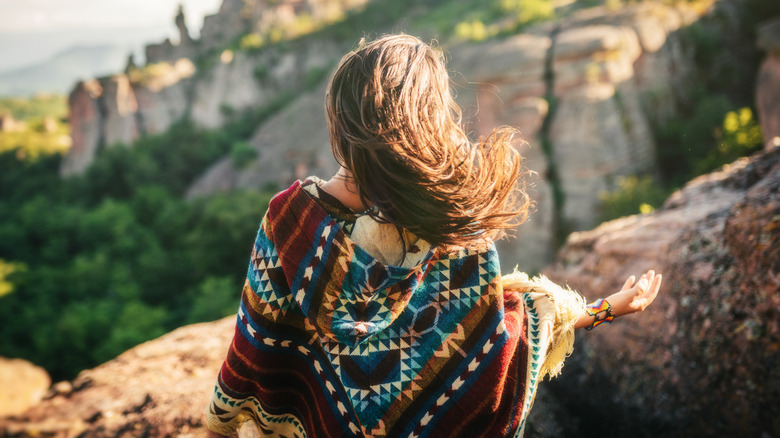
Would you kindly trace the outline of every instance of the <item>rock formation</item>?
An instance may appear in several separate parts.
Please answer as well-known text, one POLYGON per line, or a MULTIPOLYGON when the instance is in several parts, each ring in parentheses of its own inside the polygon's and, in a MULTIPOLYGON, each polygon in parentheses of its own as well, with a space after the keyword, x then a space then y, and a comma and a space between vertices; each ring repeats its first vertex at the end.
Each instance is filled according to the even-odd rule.
POLYGON ((203 415, 220 366, 232 338, 235 317, 228 317, 219 321, 180 328, 162 337, 138 346, 124 353, 113 360, 96 368, 82 372, 73 382, 65 382, 54 386, 44 401, 21 415, 0 418, 0 436, 14 437, 35 436, 68 438, 77 436, 106 437, 169 436, 192 437, 205 436, 203 415))
POLYGON ((758 43, 759 48, 768 52, 760 68, 756 86, 756 104, 766 150, 773 148, 780 147, 780 19, 773 19, 759 28, 758 43))
MULTIPOLYGON (((169 41, 147 47, 147 63, 142 68, 128 64, 127 72, 78 83, 71 93, 69 102, 73 147, 63 161, 61 174, 65 176, 82 172, 93 159, 99 149, 121 143, 130 144, 141 135, 163 132, 179 119, 190 118, 198 127, 217 128, 228 122, 231 114, 260 109, 283 98, 300 93, 318 73, 329 70, 345 49, 342 44, 324 39, 312 41, 305 45, 292 43, 287 47, 268 46, 265 50, 235 49, 232 44, 240 36, 252 31, 264 35, 272 25, 294 27, 295 20, 303 20, 312 27, 331 22, 348 10, 366 3, 361 0, 340 3, 292 0, 277 2, 238 0, 224 0, 219 13, 206 18, 200 40, 194 40, 189 36, 181 9, 176 19, 181 41, 176 45, 169 41), (284 22, 274 21, 279 16, 287 17, 284 22)), ((281 35, 286 38, 296 35, 281 35)))
POLYGON ((650 215, 628 217, 603 224, 591 231, 572 234, 560 252, 558 262, 545 272, 556 281, 565 282, 592 300, 618 290, 626 276, 654 268, 664 273, 664 285, 655 303, 642 314, 619 318, 613 325, 580 335, 574 356, 568 361, 562 378, 552 385, 555 393, 566 398, 593 422, 607 421, 612 429, 627 435, 666 436, 776 436, 780 430, 780 342, 780 149, 776 149, 737 161, 718 172, 695 179, 669 199, 662 210, 650 215))
POLYGON ((194 59, 197 55, 200 48, 198 42, 192 39, 186 25, 183 7, 181 4, 174 22, 179 32, 179 40, 177 44, 172 43, 169 38, 159 44, 151 44, 146 46, 145 50, 146 64, 168 61, 176 61, 182 58, 194 59))
POLYGON ((330 149, 327 128, 322 108, 324 103, 324 85, 301 97, 275 115, 254 134, 250 142, 257 152, 256 159, 248 163, 241 163, 242 167, 238 169, 230 157, 222 158, 190 188, 187 195, 192 197, 210 194, 220 191, 227 191, 237 188, 257 188, 271 184, 280 184, 276 187, 286 186, 298 179, 303 179, 310 175, 318 175, 327 176, 335 173, 337 166, 330 149), (280 143, 289 147, 279 147, 280 143), (318 107, 320 111, 312 111, 318 107), (299 129, 303 125, 307 129, 299 129))
MULTIPOLYGON (((492 127, 503 124, 520 128, 528 147, 518 146, 527 159, 526 166, 535 173, 528 184, 536 206, 536 212, 517 232, 517 239, 500 243, 507 269, 517 264, 524 270, 536 271, 551 260, 558 235, 595 226, 600 218, 601 193, 615 189, 618 177, 656 171, 655 146, 649 126, 674 117, 676 92, 685 81, 687 64, 676 31, 697 17, 687 9, 652 3, 633 4, 616 12, 603 8, 583 9, 556 23, 540 25, 518 35, 479 44, 463 43, 449 48, 452 69, 459 72, 458 102, 463 106, 468 128, 475 136, 487 135, 492 127)), ((324 2, 306 1, 277 2, 225 0, 219 13, 206 19, 199 42, 204 57, 198 61, 199 71, 189 60, 164 60, 114 76, 80 84, 71 95, 72 152, 64 159, 62 174, 80 173, 99 149, 117 143, 129 144, 139 135, 164 131, 175 121, 187 116, 202 128, 217 128, 229 122, 234 114, 278 105, 284 99, 294 100, 296 122, 285 116, 271 117, 252 137, 258 162, 234 169, 228 157, 215 164, 190 188, 189 197, 237 188, 283 187, 304 173, 326 172, 335 167, 328 146, 321 101, 324 82, 317 87, 320 96, 303 91, 313 78, 326 75, 346 48, 334 40, 310 39, 290 50, 271 45, 261 50, 225 50, 216 54, 208 51, 249 32, 266 39, 278 23, 310 17, 313 22, 326 22, 336 15, 324 2)), ((346 7, 358 7, 365 1, 355 0, 346 7)), ((186 28, 180 24, 183 41, 188 39, 186 28)))
MULTIPOLYGON (((450 49, 450 68, 459 73, 453 79, 460 84, 455 91, 469 130, 476 136, 487 135, 494 126, 503 125, 517 127, 529 145, 517 144, 526 158, 525 167, 536 173, 529 178, 529 191, 536 204, 536 211, 516 232, 516 238, 499 242, 506 270, 518 265, 524 270, 535 271, 551 261, 559 231, 585 229, 596 225, 600 216, 600 192, 614 190, 617 177, 643 172, 650 173, 655 169, 655 146, 648 125, 673 117, 675 105, 675 94, 685 77, 685 61, 675 31, 695 18, 689 11, 656 4, 636 4, 615 13, 602 8, 583 10, 555 25, 543 25, 511 37, 479 44, 460 44, 450 49)), ((201 195, 234 188, 259 188, 271 183, 283 187, 307 172, 327 171, 334 166, 322 113, 323 83, 315 93, 302 96, 284 116, 274 117, 259 128, 251 143, 257 150, 256 163, 235 170, 227 158, 216 164, 191 187, 189 196, 201 195)))

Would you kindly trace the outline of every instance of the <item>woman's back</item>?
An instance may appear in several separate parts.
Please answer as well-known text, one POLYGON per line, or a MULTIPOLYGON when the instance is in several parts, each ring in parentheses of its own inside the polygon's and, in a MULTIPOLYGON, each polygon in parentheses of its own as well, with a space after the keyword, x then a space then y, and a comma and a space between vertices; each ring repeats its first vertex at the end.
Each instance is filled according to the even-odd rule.
POLYGON ((312 179, 280 193, 272 201, 257 238, 242 299, 239 329, 220 376, 220 386, 211 406, 211 425, 225 417, 225 426, 234 426, 236 406, 257 421, 260 429, 296 431, 296 436, 505 436, 517 432, 528 411, 544 360, 551 333, 541 329, 534 299, 523 301, 519 293, 504 294, 497 255, 492 247, 445 252, 429 247, 413 266, 402 267, 383 264, 353 241, 345 229, 380 237, 386 224, 370 221, 360 224, 333 216, 335 198, 323 199, 312 179), (365 226, 375 230, 359 230, 354 227, 365 226))

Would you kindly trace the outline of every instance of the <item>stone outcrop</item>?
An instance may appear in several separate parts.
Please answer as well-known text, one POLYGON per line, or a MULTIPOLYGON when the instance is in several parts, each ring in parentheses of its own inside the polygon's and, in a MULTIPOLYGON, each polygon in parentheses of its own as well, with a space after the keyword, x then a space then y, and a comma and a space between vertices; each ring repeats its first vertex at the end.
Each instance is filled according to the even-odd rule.
POLYGON ((551 157, 556 166, 562 199, 559 218, 565 230, 582 230, 598 225, 601 205, 600 193, 615 190, 618 177, 641 173, 652 173, 655 168, 655 146, 650 128, 651 122, 668 119, 673 116, 676 103, 675 92, 686 78, 684 66, 688 64, 680 51, 678 38, 674 32, 695 18, 689 11, 651 3, 642 3, 625 8, 615 15, 600 8, 586 10, 562 21, 554 31, 551 52, 551 96, 556 102, 547 134, 551 145, 551 157), (651 97, 654 101, 652 105, 642 104, 651 97))
POLYGON ((346 48, 341 44, 327 39, 312 40, 305 44, 293 43, 281 48, 267 43, 294 37, 334 21, 350 10, 364 5, 367 0, 356 0, 338 3, 304 0, 270 1, 224 0, 219 13, 205 18, 200 40, 190 38, 181 9, 176 19, 180 40, 177 45, 169 41, 147 46, 147 64, 138 68, 130 61, 125 73, 78 83, 72 92, 69 101, 73 146, 63 162, 61 175, 81 173, 92 160, 99 149, 117 144, 130 144, 140 136, 163 132, 179 119, 190 118, 201 128, 218 128, 231 120, 230 115, 262 108, 281 99, 300 93, 321 73, 331 68, 346 48), (239 36, 254 32, 261 39, 268 40, 264 50, 246 48, 235 50, 235 43, 239 36), (268 34, 274 29, 288 29, 274 38, 268 34))
MULTIPOLYGON (((551 260, 558 236, 595 226, 601 215, 601 194, 615 189, 621 176, 656 172, 655 147, 650 128, 674 117, 679 91, 685 87, 689 66, 678 31, 697 17, 688 9, 653 3, 630 4, 616 13, 604 8, 583 9, 556 23, 532 27, 522 34, 478 44, 462 44, 449 48, 452 69, 459 72, 458 102, 462 105, 468 129, 476 136, 486 135, 492 127, 503 124, 518 127, 529 145, 518 144, 531 172, 529 191, 536 205, 536 212, 516 231, 517 238, 499 243, 506 269, 516 265, 533 272, 551 260)), ((64 159, 63 175, 82 171, 99 148, 116 143, 128 143, 142 134, 164 131, 177 120, 188 116, 200 127, 214 128, 226 125, 237 113, 275 106, 285 106, 285 115, 269 118, 251 139, 258 162, 233 164, 228 157, 213 165, 189 190, 189 197, 238 188, 284 187, 304 172, 326 175, 334 166, 327 143, 320 142, 326 135, 321 102, 323 83, 313 95, 305 91, 313 78, 328 72, 345 49, 338 42, 325 40, 309 40, 291 50, 271 46, 261 51, 224 51, 196 71, 191 61, 163 62, 129 70, 127 74, 81 83, 71 95, 72 152, 64 159), (290 119, 294 107, 296 122, 290 119), (288 98, 292 104, 279 105, 288 98)), ((297 18, 311 13, 309 3, 280 2, 271 7, 258 2, 225 0, 220 13, 205 24, 202 40, 217 44, 216 22, 261 22, 262 11, 273 15, 289 8, 297 18)), ((775 88, 770 55, 759 81, 759 106, 763 128, 771 130, 775 88)), ((762 47, 773 47, 770 37, 762 37, 762 47)), ((237 32, 260 30, 236 25, 237 32)))
MULTIPOLYGON (((595 226, 601 215, 601 193, 615 189, 620 176, 655 172, 655 147, 649 125, 673 118, 676 102, 675 94, 685 81, 687 64, 676 31, 696 17, 689 10, 652 3, 630 5, 615 13, 604 8, 583 9, 558 22, 534 27, 522 34, 478 44, 459 44, 449 49, 452 69, 460 73, 453 78, 461 84, 457 91, 469 132, 482 137, 498 124, 518 127, 528 145, 517 142, 530 171, 529 192, 535 202, 535 213, 515 233, 517 237, 499 243, 506 269, 519 265, 523 270, 536 271, 552 259, 557 236, 595 226)), ((273 45, 259 51, 222 51, 198 71, 178 68, 189 60, 164 61, 78 86, 71 97, 74 147, 63 163, 62 174, 81 172, 99 148, 116 143, 129 143, 139 135, 163 131, 175 121, 187 116, 203 128, 220 128, 242 112, 279 105, 282 99, 299 100, 286 106, 285 115, 268 118, 251 139, 257 158, 236 168, 228 157, 213 165, 189 190, 189 197, 238 188, 282 187, 304 173, 327 172, 335 167, 328 144, 322 112, 323 83, 316 87, 320 96, 303 92, 314 78, 328 72, 346 49, 334 41, 311 39, 289 51, 273 45)), ((223 39, 252 32, 267 36, 273 14, 326 21, 333 12, 316 2, 252 2, 225 0, 219 13, 206 21, 199 45, 222 47, 223 39), (219 37, 216 29, 231 29, 219 37)), ((187 32, 181 25, 182 39, 187 32)))
POLYGON ((175 21, 179 34, 179 39, 176 45, 169 38, 160 43, 147 45, 145 49, 145 58, 147 64, 168 61, 175 61, 182 58, 194 59, 197 55, 200 49, 198 41, 192 39, 188 30, 186 24, 183 6, 180 5, 175 21))
POLYGON ((130 68, 129 72, 79 83, 71 94, 69 102, 73 147, 63 161, 61 172, 64 176, 79 173, 89 165, 99 149, 120 144, 130 144, 141 135, 163 132, 175 122, 187 117, 203 128, 215 128, 223 125, 240 112, 256 110, 275 103, 299 92, 306 87, 310 78, 329 69, 343 49, 337 43, 320 41, 293 51, 270 49, 259 53, 239 52, 223 54, 210 69, 199 72, 193 62, 185 58, 172 62, 162 62, 139 68, 130 68))
POLYGON ((19 359, 9 359, 0 357, 0 417, 20 414, 41 401, 47 392, 51 383, 48 373, 43 369, 25 360, 19 359))
POLYGON ((241 188, 254 188, 263 187, 269 184, 278 184, 277 188, 284 187, 299 179, 303 179, 310 175, 333 175, 338 167, 331 153, 326 123, 322 110, 324 103, 324 83, 314 91, 305 94, 275 115, 257 131, 249 142, 256 151, 256 158, 249 163, 234 163, 230 157, 223 158, 191 186, 187 193, 187 197, 194 197, 241 188), (278 147, 281 143, 288 147, 278 147))
POLYGON ((542 144, 544 135, 542 131, 550 106, 545 98, 547 87, 545 66, 552 42, 549 36, 528 33, 487 45, 467 45, 453 48, 450 67, 461 75, 467 82, 459 81, 457 89, 458 104, 462 107, 468 130, 478 136, 487 136, 496 126, 507 125, 518 129, 523 141, 516 144, 524 160, 523 166, 530 171, 525 177, 527 184, 526 189, 535 204, 533 211, 526 222, 516 229, 513 236, 497 243, 504 270, 510 270, 517 266, 524 270, 538 270, 553 258, 555 233, 554 202, 551 186, 548 181, 548 167, 542 144))
POLYGON ((186 58, 173 63, 161 63, 141 69, 130 68, 127 73, 122 73, 103 78, 79 82, 69 96, 69 123, 71 128, 72 146, 69 152, 64 158, 60 171, 62 175, 77 174, 86 169, 101 148, 120 144, 129 145, 142 134, 152 134, 166 131, 172 123, 184 117, 188 108, 188 98, 191 78, 195 73, 195 66, 186 58))
POLYGON ((775 19, 764 24, 759 28, 758 43, 759 48, 766 52, 766 56, 760 68, 756 86, 756 104, 758 111, 758 116, 765 144, 765 150, 780 147, 780 19, 775 19))
POLYGON ((737 161, 718 172, 695 179, 669 199, 662 210, 649 215, 627 217, 604 224, 591 231, 572 234, 560 252, 557 264, 544 271, 554 280, 566 283, 592 299, 617 291, 626 277, 653 268, 664 274, 664 284, 656 302, 642 314, 620 318, 611 326, 580 334, 574 356, 568 361, 561 379, 551 385, 554 393, 564 397, 591 422, 608 422, 611 428, 627 435, 670 436, 776 436, 780 430, 780 341, 780 149, 737 161))

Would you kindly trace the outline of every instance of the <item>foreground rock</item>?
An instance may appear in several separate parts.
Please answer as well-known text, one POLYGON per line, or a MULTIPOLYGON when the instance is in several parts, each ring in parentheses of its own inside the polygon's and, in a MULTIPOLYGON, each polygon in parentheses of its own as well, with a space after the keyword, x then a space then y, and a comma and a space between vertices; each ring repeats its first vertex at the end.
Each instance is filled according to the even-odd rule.
POLYGON ((43 369, 27 361, 20 359, 9 359, 0 357, 0 416, 21 414, 31 406, 37 404, 45 395, 51 383, 48 373, 43 369))
POLYGON ((574 356, 567 362, 563 377, 552 385, 553 391, 592 422, 608 421, 612 430, 620 430, 622 435, 665 436, 777 436, 780 431, 780 311, 780 149, 738 161, 716 173, 697 178, 669 199, 663 209, 651 215, 630 217, 606 223, 592 231, 572 235, 548 275, 579 290, 592 299, 618 289, 625 277, 654 267, 664 273, 664 285, 657 301, 642 314, 618 319, 612 326, 580 334, 574 356))
POLYGON ((84 371, 69 385, 57 385, 47 399, 20 416, 0 418, 0 436, 74 437, 79 436, 99 437, 178 436, 200 437, 205 435, 203 414, 218 371, 232 337, 235 317, 228 317, 217 322, 198 324, 181 328, 162 337, 129 350, 112 361, 91 370, 84 371))

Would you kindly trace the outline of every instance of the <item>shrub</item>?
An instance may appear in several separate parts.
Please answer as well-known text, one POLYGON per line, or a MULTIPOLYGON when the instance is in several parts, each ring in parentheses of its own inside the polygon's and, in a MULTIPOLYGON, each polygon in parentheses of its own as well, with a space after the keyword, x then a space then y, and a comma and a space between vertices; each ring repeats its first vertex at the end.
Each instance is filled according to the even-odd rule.
POLYGON ((661 205, 668 196, 668 191, 654 181, 652 177, 648 176, 640 176, 634 175, 620 178, 617 180, 618 189, 611 192, 605 192, 600 194, 600 198, 602 202, 602 216, 603 220, 609 220, 620 217, 640 213, 644 214, 652 212, 657 207, 661 205))
POLYGON ((235 169, 244 169, 255 160, 258 154, 257 150, 252 145, 245 141, 240 141, 233 144, 231 148, 230 155, 231 163, 235 169))

